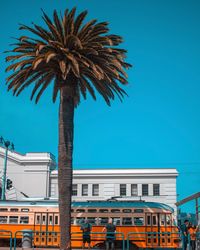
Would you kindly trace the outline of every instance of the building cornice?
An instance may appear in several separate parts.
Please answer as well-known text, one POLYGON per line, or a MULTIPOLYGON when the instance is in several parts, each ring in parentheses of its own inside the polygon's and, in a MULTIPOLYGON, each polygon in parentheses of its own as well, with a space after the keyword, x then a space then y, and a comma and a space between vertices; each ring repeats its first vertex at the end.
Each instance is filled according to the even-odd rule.
MULTIPOLYGON (((75 178, 88 177, 109 177, 107 178, 114 177, 128 177, 126 176, 135 177, 133 176, 137 177, 141 176, 142 177, 146 176, 150 177, 151 175, 154 177, 156 176, 161 177, 159 176, 165 177, 170 176, 177 177, 178 175, 178 171, 174 168, 162 168, 156 169, 158 168, 152 169, 154 168, 150 169, 103 169, 93 170, 89 169, 73 170, 73 177, 75 178)), ((58 174, 56 169, 51 173, 51 177, 57 177, 58 174)))
MULTIPOLYGON (((25 164, 27 165, 32 164, 30 165, 43 163, 47 164, 54 165, 56 166, 55 157, 50 153, 32 153, 20 154, 14 151, 8 151, 8 160, 15 162, 20 165, 24 165, 25 164)), ((2 147, 0 147, 0 157, 3 158, 4 158, 5 154, 5 149, 2 147)))

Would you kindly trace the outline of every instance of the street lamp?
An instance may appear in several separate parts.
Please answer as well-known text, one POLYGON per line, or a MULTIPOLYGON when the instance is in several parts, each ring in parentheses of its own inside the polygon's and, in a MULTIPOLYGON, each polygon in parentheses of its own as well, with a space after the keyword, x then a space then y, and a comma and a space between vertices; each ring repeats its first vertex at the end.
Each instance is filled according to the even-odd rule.
POLYGON ((7 166, 7 160, 8 150, 11 149, 9 150, 14 150, 14 144, 9 141, 5 140, 4 139, 1 135, 0 140, 0 144, 4 146, 5 148, 5 152, 4 165, 4 169, 2 183, 2 187, 1 200, 5 200, 5 194, 6 186, 6 182, 7 166))

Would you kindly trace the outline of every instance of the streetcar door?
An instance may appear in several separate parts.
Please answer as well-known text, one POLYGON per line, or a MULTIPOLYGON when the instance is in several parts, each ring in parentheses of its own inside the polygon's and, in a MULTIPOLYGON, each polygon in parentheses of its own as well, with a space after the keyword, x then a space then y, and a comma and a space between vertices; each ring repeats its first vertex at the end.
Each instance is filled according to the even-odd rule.
POLYGON ((35 231, 34 244, 37 246, 45 246, 47 242, 47 239, 46 232, 48 228, 48 217, 47 213, 38 212, 40 213, 35 213, 35 231))
POLYGON ((159 245, 159 235, 160 231, 159 220, 159 214, 153 213, 147 213, 146 216, 146 238, 147 246, 150 247, 154 247, 159 245))

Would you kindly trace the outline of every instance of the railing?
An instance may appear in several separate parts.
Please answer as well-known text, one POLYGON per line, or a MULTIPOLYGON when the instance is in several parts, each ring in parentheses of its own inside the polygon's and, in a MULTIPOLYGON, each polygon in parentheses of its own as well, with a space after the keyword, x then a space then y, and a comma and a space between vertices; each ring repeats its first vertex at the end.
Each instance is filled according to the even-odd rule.
MULTIPOLYGON (((16 231, 14 237, 14 250, 16 250, 17 246, 17 239, 21 238, 23 243, 23 238, 25 234, 29 234, 31 242, 31 245, 40 246, 58 247, 59 246, 60 238, 60 232, 46 231, 39 231, 23 230, 21 231, 16 231)), ((96 243, 100 243, 104 244, 105 240, 106 242, 106 237, 107 233, 105 232, 92 232, 90 233, 91 237, 91 241, 92 245, 95 245, 96 243)), ((71 242, 73 247, 73 241, 78 242, 80 243, 80 247, 82 247, 82 237, 83 233, 81 232, 72 232, 71 235, 71 242)), ((124 234, 119 232, 114 232, 116 233, 113 233, 117 239, 118 240, 116 241, 121 243, 120 248, 120 250, 125 250, 125 243, 124 234)))
POLYGON ((7 230, 0 230, 0 240, 2 238, 6 239, 4 238, 8 238, 9 240, 9 246, 10 250, 12 250, 12 232, 7 230))
POLYGON ((154 247, 159 248, 170 248, 175 244, 174 240, 177 240, 176 244, 177 243, 181 241, 181 237, 179 232, 129 232, 127 235, 127 250, 131 249, 130 248, 130 242, 136 242, 136 246, 138 244, 143 244, 143 248, 150 248, 154 247))
MULTIPOLYGON (((104 244, 106 240, 106 237, 108 233, 106 232, 92 232, 90 233, 91 237, 91 244, 93 241, 93 246, 95 241, 97 242, 100 242, 104 244)), ((117 241, 118 242, 121 242, 120 249, 121 250, 125 250, 125 240, 124 233, 118 232, 113 232, 112 234, 114 235, 115 241, 115 245, 117 241)), ((82 237, 83 233, 81 232, 73 232, 71 233, 72 237, 71 239, 72 241, 75 240, 80 240, 82 243, 82 237)))

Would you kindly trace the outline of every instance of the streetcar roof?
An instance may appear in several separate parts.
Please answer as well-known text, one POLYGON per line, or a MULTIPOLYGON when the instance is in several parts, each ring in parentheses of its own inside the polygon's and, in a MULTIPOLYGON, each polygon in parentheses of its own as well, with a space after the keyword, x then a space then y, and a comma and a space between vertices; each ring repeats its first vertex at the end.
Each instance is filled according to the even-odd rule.
MULTIPOLYGON (((80 202, 76 201, 78 202, 72 202, 72 207, 87 208, 100 208, 98 207, 105 208, 111 207, 118 208, 153 208, 166 210, 171 212, 175 212, 173 208, 165 204, 156 202, 151 202, 131 201, 96 201, 80 202)), ((25 207, 23 206, 29 207, 27 206, 35 207, 33 206, 46 207, 57 207, 58 205, 58 201, 56 200, 20 200, 16 201, 12 200, 9 200, 5 201, 0 201, 0 206, 20 206, 25 207)))

